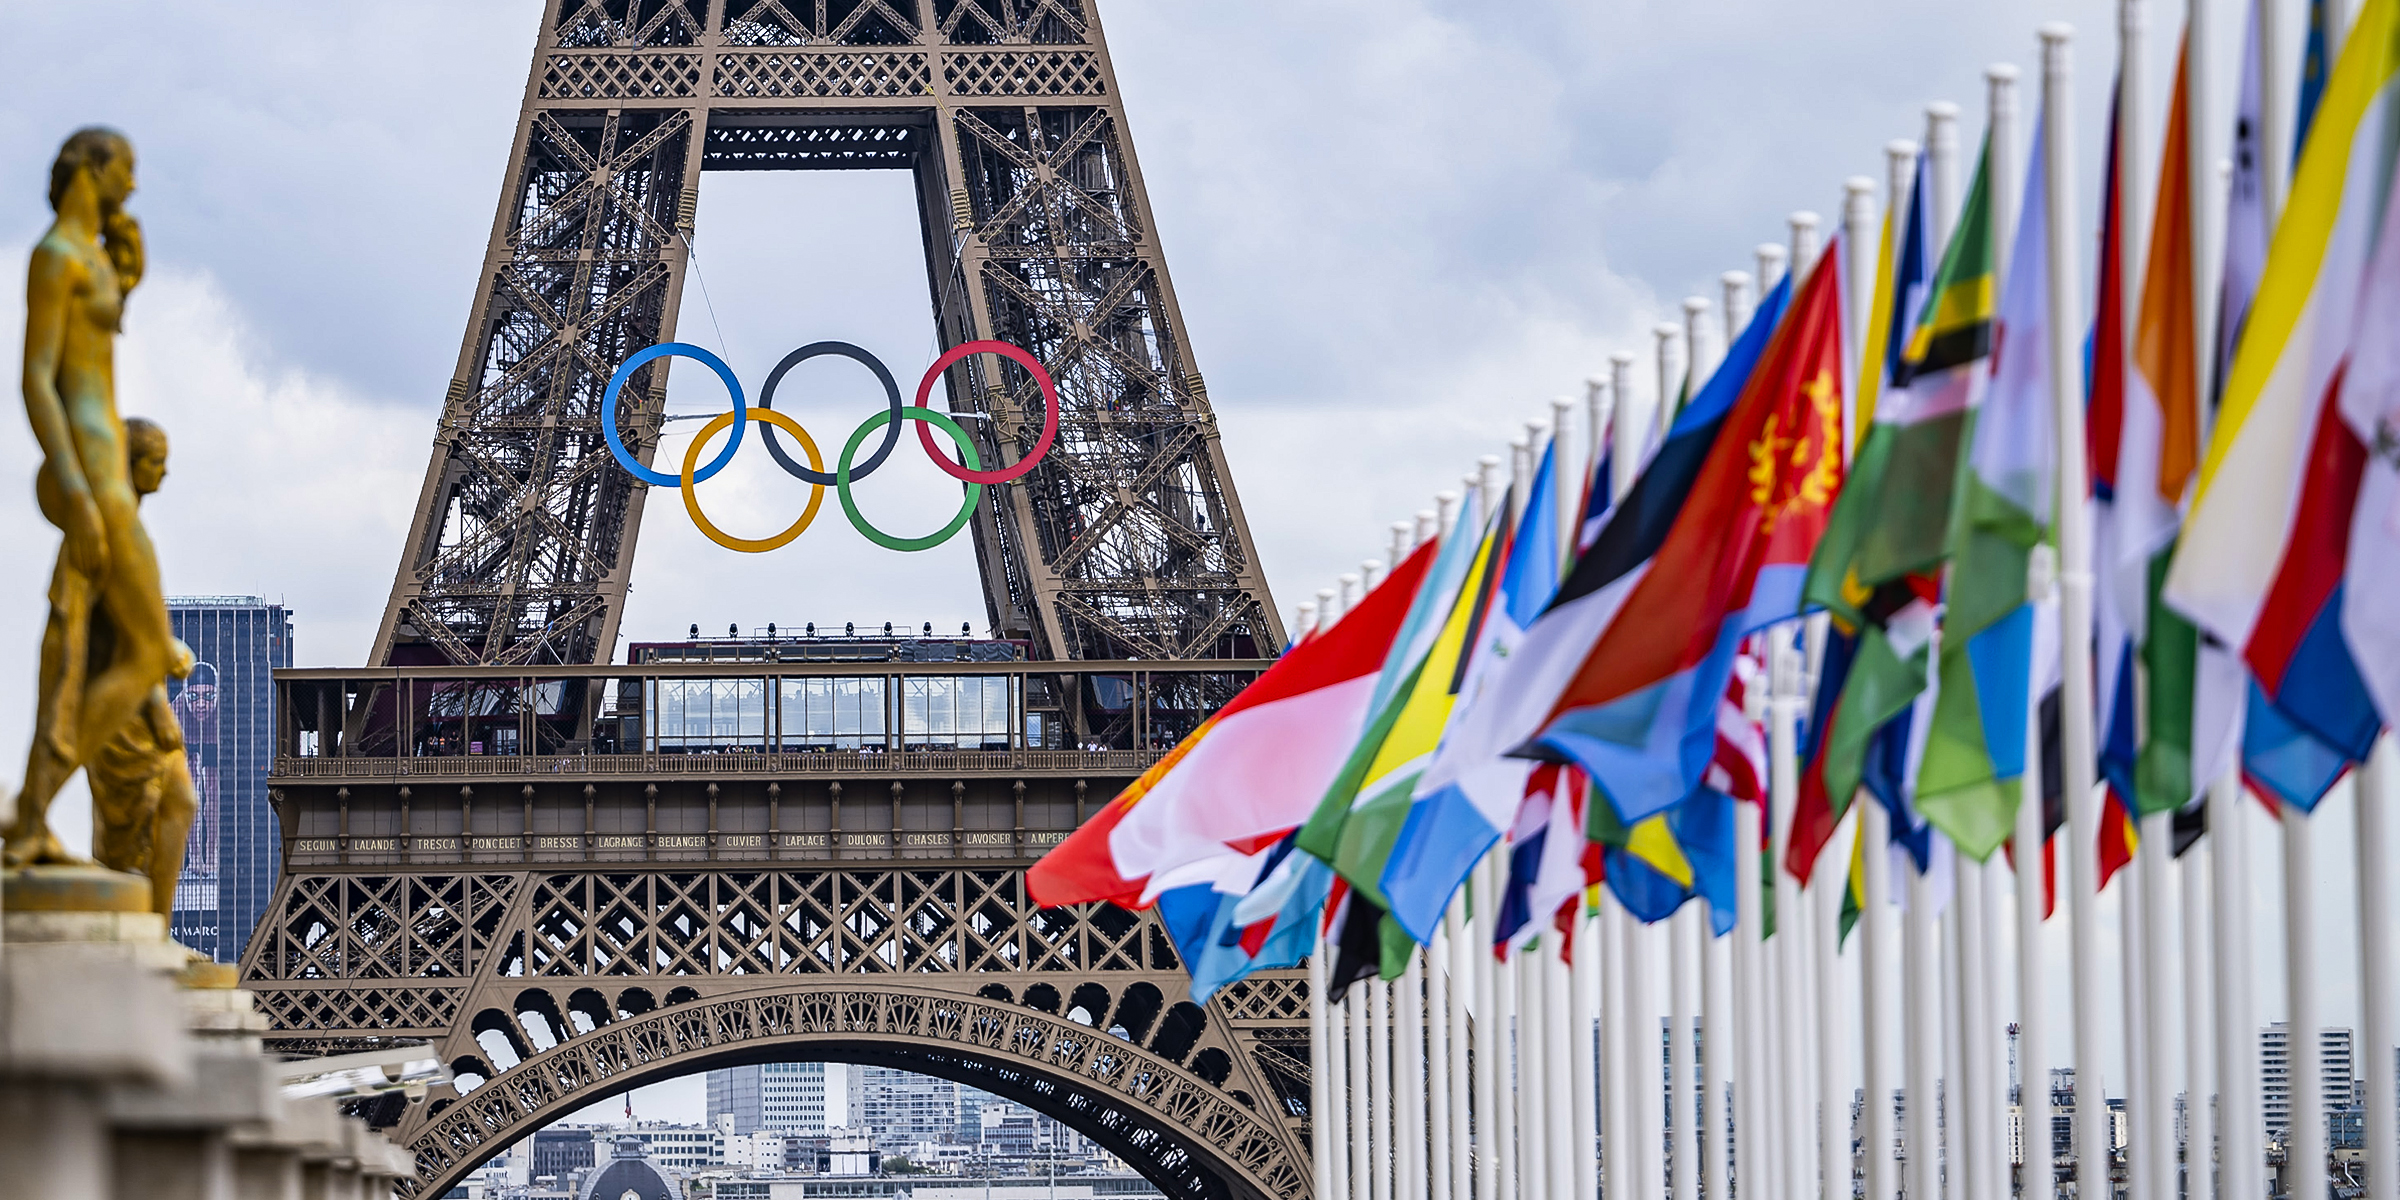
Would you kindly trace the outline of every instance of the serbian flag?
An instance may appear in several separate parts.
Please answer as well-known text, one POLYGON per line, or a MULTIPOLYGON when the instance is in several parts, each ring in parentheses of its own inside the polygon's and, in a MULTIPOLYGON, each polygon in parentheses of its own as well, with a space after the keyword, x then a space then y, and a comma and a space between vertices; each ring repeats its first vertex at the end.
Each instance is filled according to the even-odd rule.
POLYGON ((2358 502, 2368 445, 2342 417, 2343 381, 2353 353, 2389 337, 2389 326, 2367 324, 2369 262, 2389 256, 2388 234, 2379 253, 2389 175, 2387 144, 2396 113, 2392 89, 2400 68, 2400 2, 2369 0, 2325 88, 2226 384, 2220 412, 2164 592, 2170 603, 2241 654, 2255 681, 2243 745, 2244 771, 2261 791, 2308 810, 2349 765, 2365 757, 2382 722, 2359 669, 2342 616, 2351 562, 2350 544, 2355 518, 2389 523, 2390 511, 2361 514, 2358 502))
POLYGON ((1306 820, 1333 781, 1360 735, 1379 677, 1420 583, 1434 558, 1437 543, 1427 543, 1403 562, 1330 630, 1292 646, 1279 660, 1028 871, 1028 885, 1035 902, 1046 907, 1109 900, 1131 908, 1148 904, 1145 883, 1180 867, 1229 854, 1252 855, 1306 820))
POLYGON ((1581 765, 1627 826, 1666 811, 1697 788, 1717 749, 1719 706, 1741 638, 1757 628, 1798 615, 1807 567, 1844 478, 1839 249, 1828 246, 1765 350, 1648 571, 1579 664, 1529 748, 1538 757, 1563 759, 1581 765))

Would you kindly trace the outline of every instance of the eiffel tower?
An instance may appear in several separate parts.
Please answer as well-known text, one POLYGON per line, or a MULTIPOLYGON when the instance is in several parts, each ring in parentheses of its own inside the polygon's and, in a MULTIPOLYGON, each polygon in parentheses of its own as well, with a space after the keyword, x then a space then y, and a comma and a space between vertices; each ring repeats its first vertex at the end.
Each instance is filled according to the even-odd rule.
MULTIPOLYGON (((423 1192, 437 1196, 532 1130, 633 1087, 714 1067, 790 1058, 890 1065, 968 1083, 1064 1120, 1181 1200, 1264 1200, 1308 1193, 1306 979, 1266 972, 1198 1006, 1157 916, 1100 905, 1042 911, 1026 895, 1024 870, 1263 668, 1284 644, 1167 276, 1093 0, 548 0, 477 295, 416 514, 369 667, 278 671, 272 797, 282 826, 282 878, 240 967, 288 1053, 424 1049, 458 1076, 422 1097, 384 1096, 367 1115, 415 1153, 423 1192), (613 666, 645 491, 607 452, 604 420, 649 464, 663 423, 665 361, 634 373, 615 414, 601 410, 608 379, 633 352, 674 337, 702 170, 889 169, 914 171, 936 325, 944 347, 990 338, 1028 349, 1058 382, 1058 433, 1048 457, 1014 483, 987 487, 971 524, 993 634, 1030 654, 900 637, 646 647, 613 666)), ((979 354, 945 377, 987 464, 1021 461, 1044 423, 1040 390, 1016 363, 979 354)))
MULTIPOLYGON (((549 0, 495 222, 411 531, 377 638, 378 665, 605 663, 618 638, 646 489, 613 463, 601 422, 620 419, 626 444, 648 465, 662 429, 666 362, 638 371, 613 415, 600 411, 609 375, 636 350, 674 336, 703 170, 897 169, 914 172, 936 328, 944 347, 991 338, 1029 349, 1058 381, 1060 430, 1050 455, 1017 482, 987 488, 971 527, 993 632, 1029 643, 1036 659, 1175 659, 1273 656, 1283 639, 1167 274, 1098 17, 1089 0, 549 0)), ((947 376, 951 411, 973 413, 983 459, 1011 465, 1034 444, 1044 403, 1028 372, 995 356, 977 356, 947 376)))

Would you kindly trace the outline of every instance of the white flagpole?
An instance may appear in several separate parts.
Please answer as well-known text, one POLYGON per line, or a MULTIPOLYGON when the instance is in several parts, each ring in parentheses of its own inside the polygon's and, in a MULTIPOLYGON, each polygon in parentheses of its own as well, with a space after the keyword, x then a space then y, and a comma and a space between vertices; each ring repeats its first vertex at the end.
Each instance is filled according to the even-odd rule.
POLYGON ((1582 1200, 1592 1200, 1599 1195, 1600 1175, 1597 1089, 1598 1019, 1602 948, 1598 921, 1579 895, 1574 961, 1571 980, 1572 1028, 1570 1082, 1573 1089, 1572 1110, 1575 1196, 1582 1200))
MULTIPOLYGON (((1499 1078, 1493 1125, 1495 1136, 1490 1152, 1498 1173, 1494 1195, 1505 1200, 1517 1200, 1525 1195, 1517 1163, 1524 1132, 1517 1104, 1519 1068, 1514 1032, 1521 1009, 1515 964, 1496 964, 1492 976, 1495 982, 1494 1051, 1499 1078)), ((1499 862, 1495 860, 1491 892, 1495 913, 1503 880, 1499 862)))
POLYGON ((1349 1015, 1349 1071, 1352 1082, 1350 1107, 1353 1166, 1350 1193, 1354 1200, 1386 1200, 1376 1194, 1377 1172, 1372 1135, 1374 1102, 1381 1098, 1374 1095, 1369 1048, 1368 987, 1354 982, 1344 999, 1349 1015))
POLYGON ((1427 1200, 1427 1161, 1432 1152, 1428 1108, 1425 1038, 1428 1013, 1426 1004, 1424 953, 1422 947, 1412 947, 1399 986, 1392 1027, 1395 1073, 1397 1177, 1397 1200, 1427 1200))
POLYGON ((1775 288, 1783 276, 1788 255, 1788 249, 1781 243, 1761 243, 1754 250, 1761 298, 1763 298, 1775 288))
POLYGON ((1423 952, 1426 1007, 1424 1026, 1425 1052, 1421 1067, 1426 1087, 1425 1164, 1422 1178, 1426 1200, 1453 1200, 1451 1172, 1452 1129, 1449 1033, 1454 998, 1450 984, 1452 966, 1447 916, 1436 926, 1423 952))
MULTIPOLYGON (((1447 1014, 1447 1061, 1449 1125, 1448 1180, 1450 1200, 1474 1200, 1473 1115, 1471 1105, 1473 1082, 1470 1047, 1470 1011, 1481 1002, 1474 994, 1473 941, 1465 915, 1466 897, 1465 888, 1452 897, 1442 920, 1452 999, 1447 1014)), ((1472 871, 1467 887, 1472 887, 1472 871)))
POLYGON ((1849 1059, 1839 960, 1839 918, 1841 894, 1846 887, 1848 824, 1843 823, 1819 860, 1809 894, 1808 944, 1814 961, 1816 1041, 1819 1060, 1818 1087, 1820 1196, 1825 1200, 1851 1200, 1854 1181, 1851 1150, 1850 1093, 1844 1087, 1849 1059))
POLYGON ((2315 897, 2316 875, 2313 828, 2310 816, 2294 805, 2281 806, 2287 998, 2290 1123, 2286 1136, 2286 1189, 2292 1196, 2313 1198, 2326 1187, 2327 1132, 2322 1076, 2320 1003, 2317 993, 2315 897))
POLYGON ((1519 950, 1512 961, 1520 996, 1517 1054, 1518 1076, 1517 1104, 1519 1139, 1519 1195, 1528 1200, 1550 1200, 1548 1165, 1547 1074, 1547 989, 1542 970, 1543 949, 1538 945, 1519 950))
POLYGON ((1705 319, 1713 304, 1704 296, 1687 296, 1681 303, 1685 314, 1684 335, 1687 357, 1687 366, 1695 392, 1706 381, 1708 374, 1722 356, 1709 346, 1704 336, 1707 324, 1705 319))
POLYGON ((2243 837, 2244 787, 2236 767, 2212 783, 2206 803, 2211 842, 2226 852, 2215 855, 2210 868, 2215 967, 2213 996, 2219 1129, 2220 1195, 2231 1200, 2254 1200, 2267 1194, 2258 1033, 2255 1012, 2247 840, 2243 837))
MULTIPOLYGON (((1509 966, 1516 988, 1514 1120, 1511 1125, 1517 1132, 1516 1195, 1527 1200, 1550 1200, 1546 1160, 1547 1132, 1544 1099, 1546 1001, 1538 952, 1516 954, 1509 966)), ((1513 479, 1509 495, 1511 505, 1521 523, 1524 519, 1545 427, 1539 422, 1527 422, 1525 435, 1511 441, 1513 479)))
POLYGON ((1551 1200, 1571 1200, 1577 1195, 1575 1162, 1579 1156, 1574 1137, 1571 1032, 1572 1021, 1569 970, 1564 954, 1563 934, 1554 928, 1544 935, 1545 948, 1536 965, 1543 980, 1542 1067, 1544 1115, 1544 1148, 1548 1174, 1546 1187, 1551 1200))
POLYGON ((1728 351, 1740 334, 1749 319, 1752 307, 1751 288, 1752 278, 1748 272, 1733 270, 1721 273, 1720 284, 1724 301, 1724 326, 1728 351))
POLYGON ((1701 998, 1702 1014, 1698 1033, 1702 1080, 1695 1130, 1700 1140, 1702 1186, 1706 1200, 1727 1200, 1733 1165, 1731 1142, 1727 1135, 1734 1066, 1735 1042, 1731 977, 1732 935, 1716 936, 1712 924, 1703 924, 1700 933, 1701 998))
POLYGON ((1773 1150, 1769 1072, 1767 1068, 1764 1025, 1769 981, 1764 972, 1762 890, 1758 866, 1762 852, 1762 812, 1759 805, 1737 802, 1735 812, 1737 852, 1736 875, 1737 919, 1732 957, 1734 979, 1736 1067, 1734 1151, 1738 1156, 1738 1193, 1742 1200, 1772 1200, 1776 1159, 1773 1150))
POLYGON ((1500 1147, 1507 1138, 1506 1127, 1500 1120, 1500 1068, 1504 1043, 1495 1033, 1501 1026, 1500 1008, 1491 953, 1495 892, 1492 877, 1499 858, 1497 849, 1486 854, 1469 879, 1474 891, 1472 913, 1464 950, 1470 962, 1475 1011, 1472 1028, 1474 1200, 1499 1200, 1504 1194, 1500 1188, 1500 1147))
MULTIPOLYGON (((2005 983, 2002 968, 1999 863, 1977 863, 1960 884, 1973 891, 1972 904, 1961 912, 1968 935, 1962 948, 1963 977, 1968 983, 1962 1030, 1971 1082, 1974 1190, 1989 1200, 2007 1200, 2011 1190, 2009 1157, 2006 1144, 2007 1091, 2005 1023, 2001 1014, 2005 983)), ((1988 130, 1992 148, 1990 194, 1994 207, 1995 289, 2005 289, 2009 249, 2015 245, 2025 170, 2019 135, 2018 68, 2000 62, 1986 67, 1988 130)))
POLYGON ((2389 734, 2380 738, 2354 778, 2357 816, 2356 840, 2362 971, 2362 1043, 2356 1058, 2363 1066, 2361 1077, 2365 1092, 2366 1187, 2368 1200, 2400 1200, 2400 1161, 2394 1157, 2400 1146, 2400 1119, 2395 1112, 2395 1023, 2394 1003, 2396 986, 2392 920, 2395 911, 2391 877, 2391 807, 2400 778, 2400 754, 2389 734))
MULTIPOLYGON (((2043 933, 2046 896, 2043 744, 2041 721, 2041 663, 2031 664, 2035 686, 2029 688, 2024 780, 2013 826, 2017 966, 2020 1175, 2023 1200, 2054 1200, 2056 1190, 2048 1070, 2047 1013, 2047 969, 2043 933)), ((2047 596, 2054 583, 2055 561, 2039 551, 2029 571, 2029 595, 2047 596)))
POLYGON ((1603 1097, 1602 1101, 1604 1190, 1611 1199, 1640 1195, 1633 1140, 1635 1124, 1630 1093, 1628 1064, 1627 1007, 1624 994, 1625 958, 1623 929, 1614 895, 1604 890, 1596 923, 1599 933, 1602 1017, 1599 1027, 1603 1097))
MULTIPOLYGON (((1459 899, 1454 894, 1423 953, 1426 1005, 1424 1074, 1427 1086, 1426 1152, 1422 1182, 1427 1200, 1470 1200, 1453 1175, 1452 1165, 1463 1131, 1455 1127, 1460 1115, 1453 1108, 1453 1089, 1464 1091, 1467 1073, 1452 1068, 1451 1040, 1464 1000, 1453 953, 1456 936, 1452 916, 1459 899)), ((1479 521, 1489 509, 1480 491, 1467 500, 1475 506, 1479 521)), ((1395 565, 1403 560, 1397 544, 1391 558, 1395 565)))
POLYGON ((1671 1144, 1669 1181, 1673 1200, 1697 1200, 1700 1157, 1698 1131, 1695 1125, 1694 1072, 1695 953, 1697 936, 1698 901, 1680 907, 1665 924, 1669 947, 1670 1011, 1667 1026, 1669 1079, 1666 1097, 1671 1144))
MULTIPOLYGON (((1470 886, 1475 887, 1471 937, 1467 950, 1473 963, 1473 989, 1479 1006, 1473 1028, 1475 1084, 1474 1108, 1477 1200, 1497 1200, 1514 1195, 1513 1178, 1509 1165, 1513 1135, 1512 1122, 1507 1110, 1509 1027, 1514 1015, 1512 999, 1503 997, 1489 949, 1495 928, 1500 871, 1505 868, 1501 850, 1495 846, 1472 874, 1470 886)), ((1482 513, 1487 519, 1496 490, 1497 455, 1480 455, 1477 470, 1470 478, 1486 507, 1482 513)))
POLYGON ((1654 353, 1658 387, 1656 406, 1652 414, 1651 427, 1646 431, 1644 445, 1645 450, 1662 440, 1674 416, 1677 403, 1677 346, 1683 327, 1671 322, 1661 322, 1654 327, 1654 353))
MULTIPOLYGON (((1892 1100, 1900 1084, 1898 1063, 1891 1052, 1898 994, 1897 957, 1899 930, 1895 927, 1890 862, 1890 815, 1876 798, 1862 793, 1851 801, 1861 810, 1857 834, 1864 839, 1862 909, 1857 928, 1862 964, 1862 1038, 1865 1100, 1862 1120, 1864 1200, 1894 1200, 1900 1190, 1900 1165, 1893 1157, 1898 1138, 1892 1100)), ((1895 222, 1904 219, 1915 179, 1916 142, 1900 138, 1886 144, 1888 210, 1895 222)), ((1883 364, 1863 362, 1865 334, 1863 330, 1859 381, 1881 373, 1883 364)), ((1862 304, 1861 313, 1873 311, 1872 296, 1862 304)), ((1895 244, 1905 231, 1895 228, 1895 244)), ((1856 439, 1849 443, 1851 454, 1857 450, 1856 439)))
MULTIPOLYGON (((1320 924, 1313 951, 1308 958, 1308 986, 1311 1047, 1310 1080, 1310 1121, 1313 1194, 1325 1200, 1336 1200, 1346 1188, 1346 1162, 1336 1152, 1338 1131, 1342 1125, 1340 1094, 1342 1083, 1333 1067, 1333 1050, 1337 1044, 1327 999, 1330 945, 1320 924)), ((1292 628, 1296 637, 1316 625, 1318 607, 1313 601, 1299 604, 1292 628)))
POLYGON ((1634 1100, 1633 1119, 1640 1174, 1640 1196, 1649 1197, 1667 1196, 1664 1071, 1663 1008, 1659 985, 1662 966, 1658 937, 1662 927, 1640 923, 1628 912, 1623 914, 1631 1017, 1626 1030, 1631 1047, 1629 1069, 1634 1100))
POLYGON ((1622 498, 1637 478, 1646 447, 1638 405, 1632 390, 1632 370, 1637 358, 1631 353, 1620 351, 1611 354, 1610 391, 1614 401, 1612 420, 1614 432, 1610 483, 1613 495, 1622 498))
POLYGON ((1814 1106, 1808 1091, 1803 1060, 1808 1039, 1801 998, 1805 992, 1806 961, 1799 951, 1805 915, 1796 881, 1784 867, 1798 791, 1797 723, 1800 716, 1799 653, 1793 642, 1793 623, 1768 630, 1770 690, 1768 732, 1770 783, 1772 884, 1776 910, 1776 930, 1768 944, 1775 984, 1778 1047, 1774 1064, 1779 1164, 1788 1200, 1807 1200, 1813 1175, 1807 1163, 1812 1152, 1806 1121, 1814 1106))
POLYGON ((2210 1099, 2213 1087, 2207 910, 2207 872, 2213 852, 2213 839, 2203 837, 2184 853, 2178 864, 2184 1012, 2182 1024, 2185 1079, 2185 1130, 2181 1166, 2184 1197, 2201 1200, 2210 1195, 2214 1177, 2211 1170, 2217 1120, 2210 1099))
POLYGON ((2071 865, 2069 921, 2073 922, 2079 1196, 2108 1196, 2108 1123, 2100 1067, 2100 990, 2096 908, 2098 798, 2095 791, 2092 660, 2092 583, 2086 486, 2077 239, 2083 229, 2075 216, 2074 100, 2071 83, 2071 25, 2054 23, 2043 26, 2043 105, 2049 277, 2051 385, 2057 412, 2057 542, 2061 557, 2062 751, 2071 865))

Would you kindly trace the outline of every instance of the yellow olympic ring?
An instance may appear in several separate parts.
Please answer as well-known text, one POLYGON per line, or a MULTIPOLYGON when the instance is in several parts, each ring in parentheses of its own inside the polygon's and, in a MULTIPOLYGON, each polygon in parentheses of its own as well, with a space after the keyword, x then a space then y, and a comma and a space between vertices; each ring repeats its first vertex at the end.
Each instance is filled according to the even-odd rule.
MULTIPOLYGON (((695 525, 715 543, 737 552, 764 553, 787 545, 808 528, 821 508, 826 489, 823 484, 811 484, 811 496, 799 519, 780 533, 761 539, 743 539, 724 533, 705 516, 696 499, 695 477, 701 452, 711 438, 743 415, 739 408, 716 416, 692 439, 681 467, 681 492, 685 507, 695 525)), ((812 470, 823 472, 822 456, 812 438, 793 418, 769 408, 749 408, 749 419, 764 421, 798 439, 812 470)))

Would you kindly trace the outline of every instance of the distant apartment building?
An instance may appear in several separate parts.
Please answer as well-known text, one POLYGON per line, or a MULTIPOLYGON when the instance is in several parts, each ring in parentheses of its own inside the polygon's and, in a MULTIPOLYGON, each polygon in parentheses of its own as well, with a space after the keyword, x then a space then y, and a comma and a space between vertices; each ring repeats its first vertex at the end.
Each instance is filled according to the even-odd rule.
POLYGON ((695 1172, 724 1162, 720 1133, 706 1126, 650 1122, 641 1122, 614 1136, 638 1136, 647 1157, 658 1166, 681 1172, 695 1172))
MULTIPOLYGON (((974 1092, 953 1082, 882 1066, 852 1066, 849 1071, 860 1101, 851 1111, 850 1125, 870 1133, 878 1149, 887 1154, 905 1154, 919 1143, 955 1143, 974 1140, 973 1135, 961 1137, 962 1092, 974 1092)), ((969 1129, 979 1129, 979 1116, 969 1129)))
POLYGON ((167 601, 173 634, 191 647, 197 663, 188 678, 168 681, 168 695, 184 736, 198 805, 170 919, 171 936, 220 962, 236 962, 273 894, 280 858, 280 829, 268 801, 266 783, 273 756, 275 724, 272 670, 292 666, 293 634, 288 610, 254 596, 170 597, 167 601))
POLYGON ((719 1128, 722 1118, 731 1117, 730 1132, 738 1137, 764 1131, 813 1135, 824 1133, 827 1122, 826 1064, 819 1062, 778 1062, 715 1070, 706 1075, 708 1125, 719 1128))
MULTIPOLYGON (((2275 1022, 2261 1031, 2261 1079, 2265 1125, 2269 1138, 2281 1140, 2290 1132, 2293 1070, 2288 1023, 2275 1022)), ((2321 1083, 2324 1110, 2330 1117, 2359 1103, 2353 1034, 2349 1028, 2320 1029, 2321 1083)))
POLYGON ((589 1169, 595 1165, 597 1150, 594 1128, 587 1126, 552 1126, 536 1132, 531 1139, 530 1174, 533 1178, 565 1179, 575 1172, 589 1169))

